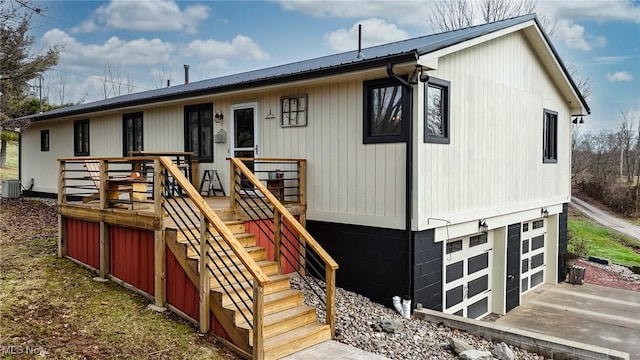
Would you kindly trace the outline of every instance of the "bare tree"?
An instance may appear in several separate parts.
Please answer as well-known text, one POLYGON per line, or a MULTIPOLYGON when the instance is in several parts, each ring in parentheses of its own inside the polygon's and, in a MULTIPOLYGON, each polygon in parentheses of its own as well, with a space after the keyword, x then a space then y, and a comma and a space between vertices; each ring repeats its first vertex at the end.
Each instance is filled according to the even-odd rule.
POLYGON ((106 99, 112 96, 118 96, 133 93, 135 87, 132 79, 129 73, 124 72, 119 65, 107 64, 103 66, 103 72, 100 78, 100 94, 105 99, 106 99))
POLYGON ((631 183, 633 179, 632 166, 632 156, 631 152, 634 140, 634 126, 627 111, 623 111, 620 118, 619 123, 617 136, 618 138, 620 150, 620 180, 623 180, 625 173, 625 167, 626 171, 627 182, 631 183))
POLYGON ((473 25, 475 14, 473 3, 467 0, 441 0, 432 2, 427 17, 427 22, 433 30, 440 32, 444 32, 468 27, 473 25))
POLYGON ((168 86, 171 76, 171 72, 166 71, 164 65, 159 69, 155 68, 151 69, 152 85, 154 89, 159 89, 168 86))

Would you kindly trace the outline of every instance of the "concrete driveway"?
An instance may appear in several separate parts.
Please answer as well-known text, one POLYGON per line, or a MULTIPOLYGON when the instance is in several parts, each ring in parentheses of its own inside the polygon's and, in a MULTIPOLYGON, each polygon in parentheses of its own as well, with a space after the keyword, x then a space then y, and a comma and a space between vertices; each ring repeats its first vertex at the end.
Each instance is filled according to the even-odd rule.
POLYGON ((640 359, 640 292, 610 288, 592 284, 574 285, 566 283, 562 283, 558 285, 544 285, 523 296, 523 304, 517 307, 506 315, 497 320, 497 324, 508 326, 584 343, 621 351, 629 353, 631 359, 640 359))

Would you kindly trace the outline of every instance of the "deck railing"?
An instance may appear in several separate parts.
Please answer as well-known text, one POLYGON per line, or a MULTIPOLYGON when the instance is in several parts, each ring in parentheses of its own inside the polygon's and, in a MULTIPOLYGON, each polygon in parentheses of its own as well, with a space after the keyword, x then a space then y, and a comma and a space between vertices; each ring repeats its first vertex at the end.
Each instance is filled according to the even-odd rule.
POLYGON ((299 202, 304 205, 304 188, 299 185, 304 184, 305 172, 304 160, 272 159, 249 159, 231 158, 231 206, 247 215, 257 227, 261 235, 269 241, 273 247, 274 259, 278 264, 279 268, 286 267, 290 271, 295 271, 325 306, 324 322, 330 326, 332 338, 335 334, 335 276, 338 265, 334 260, 317 242, 307 231, 297 218, 292 215, 282 203, 254 173, 256 164, 279 162, 279 166, 292 162, 298 168, 290 173, 298 173, 298 186, 299 202), (325 294, 320 293, 323 289, 325 294), (254 165, 254 169, 249 168, 254 165))

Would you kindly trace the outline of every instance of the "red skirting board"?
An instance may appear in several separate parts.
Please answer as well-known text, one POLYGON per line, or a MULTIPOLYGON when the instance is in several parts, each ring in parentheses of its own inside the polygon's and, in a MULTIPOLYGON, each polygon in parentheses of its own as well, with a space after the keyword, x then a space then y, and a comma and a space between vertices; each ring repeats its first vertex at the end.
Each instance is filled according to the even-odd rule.
POLYGON ((111 226, 109 231, 110 243, 110 273, 117 278, 151 295, 154 295, 154 232, 148 230, 111 226))
MULTIPOLYGON (((295 272, 299 267, 299 240, 296 232, 290 229, 294 229, 287 221, 283 219, 282 225, 281 246, 283 248, 281 252, 281 264, 282 274, 287 274, 295 272)), ((257 221, 249 221, 245 222, 245 232, 255 235, 256 239, 256 245, 266 249, 268 259, 274 260, 274 246, 270 238, 273 233, 273 220, 259 220, 257 221)))
MULTIPOLYGON (((166 302, 197 321, 199 320, 199 293, 197 289, 193 284, 169 248, 170 247, 166 247, 166 302)), ((210 332, 230 341, 232 340, 227 334, 223 327, 211 313, 210 323, 211 327, 210 332)))
POLYGON ((183 312, 197 321, 199 318, 199 293, 174 256, 169 247, 166 247, 166 302, 183 312))
POLYGON ((100 267, 100 224, 98 223, 69 218, 65 218, 66 225, 66 255, 72 258, 97 269, 100 267))

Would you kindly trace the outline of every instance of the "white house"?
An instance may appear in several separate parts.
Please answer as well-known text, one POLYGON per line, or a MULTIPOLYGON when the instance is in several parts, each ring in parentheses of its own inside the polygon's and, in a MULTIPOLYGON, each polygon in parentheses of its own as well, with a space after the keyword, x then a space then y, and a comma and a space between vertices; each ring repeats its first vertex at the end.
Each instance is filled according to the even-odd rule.
POLYGON ((306 228, 340 264, 337 284, 389 305, 393 295, 408 297, 428 308, 475 318, 491 313, 505 313, 520 303, 520 296, 543 283, 556 283, 562 280, 561 254, 567 250, 567 204, 570 200, 570 129, 572 116, 588 114, 590 110, 534 14, 484 25, 382 45, 353 51, 265 69, 87 103, 31 116, 32 125, 21 134, 20 178, 25 185, 33 177, 32 194, 56 194, 58 158, 78 156, 123 156, 132 150, 165 151, 193 151, 199 160, 199 172, 209 169, 219 172, 225 189, 229 188, 229 157, 299 158, 308 160, 306 228), (217 133, 225 142, 213 142, 217 133))

